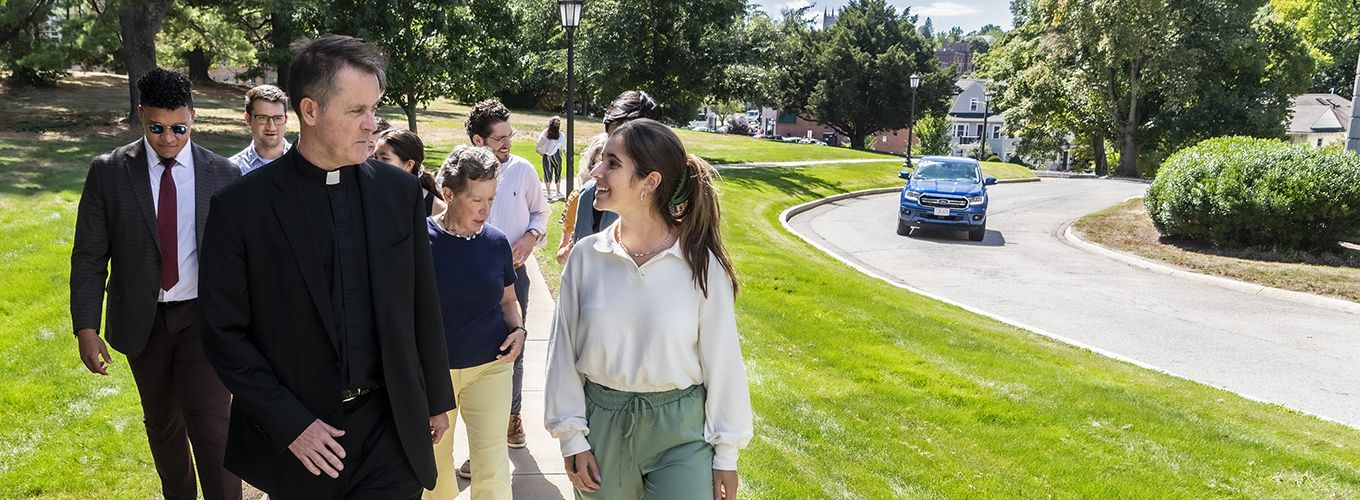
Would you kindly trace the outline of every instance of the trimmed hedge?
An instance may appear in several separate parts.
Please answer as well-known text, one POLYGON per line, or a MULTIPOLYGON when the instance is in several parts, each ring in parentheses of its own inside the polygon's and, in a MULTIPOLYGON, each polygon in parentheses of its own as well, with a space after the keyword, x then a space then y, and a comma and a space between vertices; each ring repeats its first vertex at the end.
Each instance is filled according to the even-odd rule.
POLYGON ((1236 137, 1221 137, 1207 140, 1173 154, 1162 166, 1145 199, 1145 204, 1155 226, 1162 235, 1188 237, 1225 247, 1246 247, 1257 246, 1307 249, 1331 244, 1360 232, 1360 156, 1346 151, 1318 150, 1277 140, 1236 137))

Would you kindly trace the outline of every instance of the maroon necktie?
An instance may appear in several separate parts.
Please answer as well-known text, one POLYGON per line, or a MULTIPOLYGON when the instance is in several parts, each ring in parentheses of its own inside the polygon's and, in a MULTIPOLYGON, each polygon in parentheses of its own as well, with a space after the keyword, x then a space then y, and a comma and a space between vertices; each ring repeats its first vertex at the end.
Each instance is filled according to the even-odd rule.
POLYGON ((160 241, 161 261, 161 290, 170 290, 179 280, 178 267, 177 206, 177 196, 172 171, 175 162, 175 158, 160 158, 165 170, 161 176, 157 212, 157 228, 160 241))

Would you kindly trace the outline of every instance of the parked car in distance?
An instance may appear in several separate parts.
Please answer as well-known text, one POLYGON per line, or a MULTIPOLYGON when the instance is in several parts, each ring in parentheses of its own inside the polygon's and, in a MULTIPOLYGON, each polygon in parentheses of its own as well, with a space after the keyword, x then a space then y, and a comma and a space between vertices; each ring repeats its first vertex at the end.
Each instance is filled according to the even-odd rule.
POLYGON ((988 197, 986 186, 996 184, 997 179, 993 177, 983 177, 979 163, 974 159, 958 157, 928 156, 917 159, 915 170, 903 170, 898 176, 906 181, 900 195, 897 235, 910 236, 914 228, 937 228, 951 230, 967 230, 970 241, 983 241, 986 232, 988 197))

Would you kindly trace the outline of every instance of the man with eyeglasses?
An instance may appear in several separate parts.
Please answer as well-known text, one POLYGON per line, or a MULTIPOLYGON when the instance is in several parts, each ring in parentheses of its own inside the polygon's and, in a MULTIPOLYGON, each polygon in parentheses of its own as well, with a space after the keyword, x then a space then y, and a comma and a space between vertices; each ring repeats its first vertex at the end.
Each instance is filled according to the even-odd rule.
POLYGON ((284 91, 273 85, 260 85, 250 89, 245 95, 245 109, 244 118, 251 131, 252 143, 229 160, 240 169, 242 176, 280 157, 290 149, 291 145, 284 136, 286 131, 288 98, 284 91))
MULTIPOLYGON (((527 159, 510 153, 514 134, 508 109, 497 100, 485 100, 474 105, 465 123, 466 130, 473 145, 490 148, 502 165, 497 188, 488 223, 499 229, 511 239, 512 259, 516 272, 515 294, 523 316, 527 314, 529 281, 524 265, 534 248, 542 246, 549 212, 548 203, 541 188, 538 175, 527 159)), ((520 416, 523 373, 523 354, 515 360, 512 382, 512 403, 506 443, 513 449, 527 446, 520 416)), ((469 464, 465 463, 458 472, 464 477, 470 477, 469 464)))
POLYGON ((80 359, 91 373, 108 376, 113 361, 100 334, 101 315, 107 291, 107 317, 101 322, 107 343, 125 356, 139 393, 150 450, 165 499, 196 499, 196 474, 206 500, 242 498, 241 480, 223 467, 231 396, 206 358, 201 338, 198 301, 199 251, 211 196, 240 177, 240 172, 230 161, 190 141, 195 116, 189 77, 157 68, 137 80, 143 138, 93 159, 80 199, 71 259, 70 308, 80 359))

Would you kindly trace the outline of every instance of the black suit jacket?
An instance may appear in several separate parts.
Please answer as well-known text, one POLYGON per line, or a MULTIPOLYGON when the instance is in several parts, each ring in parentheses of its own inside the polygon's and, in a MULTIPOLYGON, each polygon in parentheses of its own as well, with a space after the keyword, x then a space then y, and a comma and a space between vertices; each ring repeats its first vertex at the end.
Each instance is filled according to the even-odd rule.
MULTIPOLYGON (((70 283, 72 324, 76 331, 86 328, 99 329, 106 287, 108 296, 105 337, 112 347, 130 357, 139 355, 147 342, 154 318, 160 286, 160 256, 155 207, 153 202, 145 141, 139 140, 93 159, 79 204, 71 263, 70 283)), ((196 238, 201 260, 205 225, 211 196, 240 177, 240 172, 229 160, 191 142, 195 181, 195 216, 196 238)))
MULTIPOLYGON (((286 447, 317 417, 339 428, 341 381, 336 320, 303 198, 298 191, 303 180, 295 169, 300 151, 296 146, 279 159, 253 172, 213 197, 201 260, 200 297, 206 353, 227 388, 234 394, 225 461, 227 469, 267 491, 280 485, 312 480, 286 447)), ((374 312, 384 378, 394 423, 404 451, 422 484, 433 489, 436 475, 427 419, 455 407, 437 296, 420 186, 413 175, 375 161, 356 166, 363 207, 374 312)))

